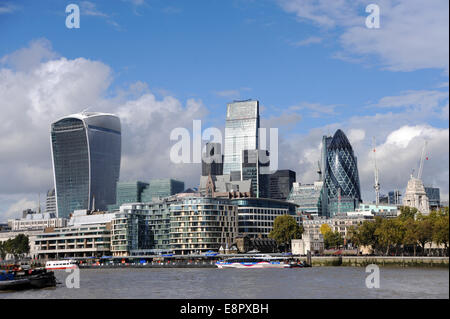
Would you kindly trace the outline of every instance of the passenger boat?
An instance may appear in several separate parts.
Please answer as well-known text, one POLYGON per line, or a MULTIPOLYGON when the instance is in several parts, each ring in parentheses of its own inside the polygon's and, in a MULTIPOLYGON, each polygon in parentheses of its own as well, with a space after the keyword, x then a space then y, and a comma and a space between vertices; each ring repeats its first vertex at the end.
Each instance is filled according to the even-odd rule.
POLYGON ((216 262, 216 266, 221 269, 226 268, 241 268, 245 269, 254 268, 291 268, 291 264, 289 264, 285 258, 267 257, 237 257, 225 259, 226 260, 216 262))
POLYGON ((73 260, 58 260, 56 261, 47 261, 46 264, 45 268, 49 270, 72 269, 78 268, 78 264, 77 261, 73 260))

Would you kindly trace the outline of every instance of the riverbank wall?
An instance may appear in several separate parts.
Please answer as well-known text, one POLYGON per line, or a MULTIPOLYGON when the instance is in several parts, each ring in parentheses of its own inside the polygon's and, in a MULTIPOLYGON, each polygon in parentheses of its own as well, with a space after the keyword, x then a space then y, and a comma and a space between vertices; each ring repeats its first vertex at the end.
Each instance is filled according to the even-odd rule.
MULTIPOLYGON (((370 264, 375 264, 379 266, 388 266, 411 267, 449 267, 449 257, 412 257, 390 256, 389 257, 383 256, 313 256, 311 259, 312 266, 349 266, 364 267, 370 264)), ((306 261, 306 257, 298 259, 306 261)))
MULTIPOLYGON (((376 256, 312 256, 311 261, 312 267, 331 266, 339 266, 343 267, 347 266, 354 267, 364 267, 370 264, 375 264, 379 266, 406 267, 440 267, 449 268, 449 257, 404 257, 398 256, 394 257, 376 256)), ((216 268, 215 261, 202 261, 193 263, 179 262, 168 262, 137 264, 132 263, 116 264, 104 264, 100 265, 90 264, 81 264, 79 268, 86 269, 95 269, 104 268, 111 269, 134 268, 216 268)), ((307 262, 307 257, 295 257, 294 259, 307 262)))

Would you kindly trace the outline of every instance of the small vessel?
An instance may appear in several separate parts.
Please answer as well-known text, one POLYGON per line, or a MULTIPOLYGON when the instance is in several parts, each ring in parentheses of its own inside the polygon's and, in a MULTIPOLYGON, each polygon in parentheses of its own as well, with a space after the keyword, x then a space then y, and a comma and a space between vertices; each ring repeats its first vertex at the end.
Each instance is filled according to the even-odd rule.
POLYGON ((78 268, 78 264, 77 261, 73 260, 57 260, 55 261, 47 261, 45 267, 48 270, 52 270, 69 269, 73 269, 78 268))
POLYGON ((285 258, 281 258, 266 256, 260 257, 237 257, 225 259, 226 260, 216 262, 216 266, 219 268, 241 268, 245 269, 252 268, 291 268, 291 264, 289 264, 285 258))
POLYGON ((46 269, 37 269, 33 270, 29 270, 28 272, 18 272, 0 273, 0 290, 13 290, 36 289, 48 287, 52 287, 56 286, 56 279, 53 272, 47 272, 46 269))

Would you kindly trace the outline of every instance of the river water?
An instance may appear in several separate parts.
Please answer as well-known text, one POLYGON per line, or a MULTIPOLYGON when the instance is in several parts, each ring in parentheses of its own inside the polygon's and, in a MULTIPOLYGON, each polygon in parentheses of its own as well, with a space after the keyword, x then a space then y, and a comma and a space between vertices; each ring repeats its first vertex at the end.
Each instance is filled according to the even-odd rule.
POLYGON ((13 292, 0 292, 0 298, 142 298, 207 299, 211 298, 230 299, 257 299, 350 298, 449 298, 449 268, 400 268, 380 267, 380 288, 366 288, 366 278, 369 274, 364 267, 314 267, 312 268, 278 269, 219 269, 215 268, 197 269, 80 269, 80 288, 66 288, 66 279, 70 274, 62 270, 55 271, 56 278, 61 284, 54 288, 13 292))

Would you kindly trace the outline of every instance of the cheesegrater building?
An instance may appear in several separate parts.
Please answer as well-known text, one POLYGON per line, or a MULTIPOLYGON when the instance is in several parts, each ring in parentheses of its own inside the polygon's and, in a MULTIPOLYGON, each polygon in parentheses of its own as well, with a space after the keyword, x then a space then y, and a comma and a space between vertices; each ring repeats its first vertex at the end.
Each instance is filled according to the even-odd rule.
POLYGON ((68 218, 73 211, 85 209, 89 210, 96 209, 105 210, 107 205, 116 203, 116 184, 119 179, 121 154, 121 128, 120 119, 112 114, 92 112, 84 112, 64 117, 51 124, 51 144, 56 202, 56 209, 58 217, 68 218))

